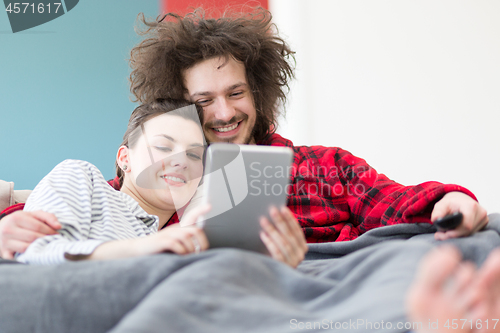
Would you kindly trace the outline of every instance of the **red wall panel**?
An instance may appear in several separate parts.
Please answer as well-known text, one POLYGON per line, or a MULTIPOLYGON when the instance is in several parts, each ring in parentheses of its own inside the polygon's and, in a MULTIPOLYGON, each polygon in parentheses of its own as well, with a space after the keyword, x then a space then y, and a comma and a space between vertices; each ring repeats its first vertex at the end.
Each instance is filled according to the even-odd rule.
POLYGON ((268 0, 191 0, 160 0, 160 9, 162 13, 166 13, 171 12, 179 14, 185 14, 191 12, 193 8, 202 7, 207 11, 207 16, 218 16, 224 12, 229 7, 239 11, 243 11, 247 12, 251 10, 252 7, 260 6, 268 10, 268 0))

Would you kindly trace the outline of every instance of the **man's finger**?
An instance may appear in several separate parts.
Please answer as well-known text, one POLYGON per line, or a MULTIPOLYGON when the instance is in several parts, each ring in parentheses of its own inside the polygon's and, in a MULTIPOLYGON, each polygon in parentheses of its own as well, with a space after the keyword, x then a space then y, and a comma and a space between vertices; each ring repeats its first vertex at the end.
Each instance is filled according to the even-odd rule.
POLYGON ((431 221, 434 222, 438 219, 441 218, 445 217, 447 215, 452 213, 452 210, 450 206, 447 201, 443 202, 439 201, 434 207, 431 214, 431 221))
POLYGON ((477 223, 473 230, 473 232, 475 232, 481 230, 485 227, 486 227, 489 222, 489 219, 488 214, 481 219, 479 223, 477 223))
POLYGON ((38 210, 39 211, 35 211, 29 212, 34 218, 36 218, 41 221, 46 223, 51 228, 56 230, 61 228, 62 227, 57 218, 54 214, 38 210))
MULTIPOLYGON (((15 236, 15 240, 23 242, 30 244, 33 242, 37 239, 41 237, 47 236, 48 235, 43 233, 32 231, 27 229, 23 229, 17 228, 11 235, 15 236)), ((8 243, 11 240, 7 240, 8 243)))
POLYGON ((264 237, 268 243, 265 242, 266 246, 267 246, 269 251, 273 258, 280 260, 285 259, 284 251, 285 251, 282 244, 280 244, 280 238, 279 233, 273 224, 266 218, 262 217, 260 220, 260 224, 263 230, 261 234, 261 238, 264 237))
POLYGON ((16 224, 20 229, 29 230, 45 235, 50 235, 57 234, 57 230, 48 225, 44 222, 30 215, 25 215, 27 216, 18 217, 16 224))
POLYGON ((270 215, 275 226, 281 233, 281 234, 288 235, 290 234, 290 229, 288 223, 286 223, 285 219, 282 215, 280 211, 275 207, 272 207, 270 211, 270 215))
POLYGON ((2 253, 2 258, 7 259, 14 259, 14 253, 24 253, 30 244, 30 243, 25 242, 16 240, 10 240, 9 239, 8 244, 5 244, 4 249, 2 253), (8 256, 4 256, 3 254, 4 253, 8 256))
POLYGON ((278 247, 273 241, 270 237, 265 231, 261 231, 260 233, 260 237, 263 242, 266 246, 266 247, 269 252, 270 256, 276 260, 286 263, 284 257, 282 253, 278 247))
POLYGON ((466 233, 457 229, 453 229, 455 230, 441 231, 439 231, 435 233, 435 239, 438 240, 443 240, 460 237, 466 233))
MULTIPOLYGON (((288 258, 303 257, 304 248, 305 238, 302 231, 299 226, 297 220, 286 207, 279 212, 275 207, 271 211, 271 217, 273 217, 273 221, 278 229, 279 236, 278 243, 282 248, 284 253, 288 258)), ((270 233, 271 237, 274 234, 270 233)))
POLYGON ((282 215, 284 216, 286 221, 288 221, 288 225, 290 229, 292 237, 293 237, 297 246, 297 252, 300 246, 300 252, 305 251, 302 255, 308 250, 306 239, 301 227, 297 220, 288 207, 283 207, 281 210, 282 215))
POLYGON ((267 234, 280 249, 284 257, 290 256, 291 250, 290 241, 291 237, 289 231, 287 227, 283 226, 285 223, 282 217, 277 211, 274 207, 271 211, 271 216, 273 220, 274 225, 265 218, 261 220, 267 222, 262 226, 267 234))
POLYGON ((12 252, 8 250, 2 250, 0 254, 1 256, 1 258, 9 260, 13 260, 14 258, 14 252, 12 252))

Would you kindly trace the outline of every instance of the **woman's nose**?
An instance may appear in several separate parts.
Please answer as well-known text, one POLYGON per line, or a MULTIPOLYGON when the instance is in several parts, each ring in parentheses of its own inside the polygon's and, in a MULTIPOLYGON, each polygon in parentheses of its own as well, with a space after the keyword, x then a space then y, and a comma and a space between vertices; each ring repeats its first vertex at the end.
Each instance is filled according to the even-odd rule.
POLYGON ((181 168, 183 169, 187 167, 187 163, 186 154, 183 150, 183 152, 178 152, 169 157, 169 165, 172 167, 181 168))

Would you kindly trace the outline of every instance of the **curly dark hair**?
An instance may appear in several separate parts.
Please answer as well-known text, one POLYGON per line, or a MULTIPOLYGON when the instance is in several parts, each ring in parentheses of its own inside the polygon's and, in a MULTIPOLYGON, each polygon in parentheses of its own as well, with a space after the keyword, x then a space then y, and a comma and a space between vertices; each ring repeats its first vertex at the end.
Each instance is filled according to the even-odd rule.
POLYGON ((279 109, 280 103, 284 108, 290 80, 294 77, 295 57, 288 44, 273 31, 272 17, 270 12, 258 6, 250 13, 237 13, 225 12, 219 19, 206 18, 203 10, 199 8, 184 16, 170 13, 148 22, 142 13, 137 18, 147 27, 138 33, 146 37, 141 43, 133 48, 131 52, 130 64, 132 71, 130 75, 131 89, 136 101, 148 103, 159 98, 168 98, 181 99, 185 97, 186 90, 183 80, 183 72, 202 61, 216 57, 231 57, 244 64, 248 83, 253 96, 257 115, 253 136, 257 143, 277 129, 277 118, 280 113, 279 109))

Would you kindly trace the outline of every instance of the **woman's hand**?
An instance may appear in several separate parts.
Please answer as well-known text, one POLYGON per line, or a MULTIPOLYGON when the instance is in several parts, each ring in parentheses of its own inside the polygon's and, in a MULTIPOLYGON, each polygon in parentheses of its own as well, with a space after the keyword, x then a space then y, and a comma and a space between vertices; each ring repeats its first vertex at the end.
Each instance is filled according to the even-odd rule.
POLYGON ((100 260, 124 258, 142 256, 168 252, 172 252, 178 254, 185 254, 199 252, 208 248, 208 242, 204 233, 200 228, 194 227, 180 227, 178 223, 161 230, 155 234, 144 237, 124 240, 119 240, 106 242, 98 246, 90 256, 70 256, 66 255, 66 258, 72 260, 100 260))
MULTIPOLYGON (((203 230, 195 226, 182 227, 177 223, 160 230, 158 233, 144 237, 133 239, 112 241, 104 243, 97 247, 90 256, 74 258, 67 258, 75 260, 88 259, 97 260, 122 258, 147 255, 168 252, 172 252, 178 254, 198 253, 207 249, 209 244, 205 234, 203 230)), ((210 205, 197 207, 185 216, 186 221, 194 224, 200 215, 205 215, 210 209, 210 205)))
POLYGON ((289 265, 294 268, 298 266, 303 259, 308 249, 304 234, 298 222, 291 212, 287 207, 283 207, 280 211, 273 207, 270 212, 270 215, 274 225, 270 223, 268 219, 263 217, 260 222, 262 228, 261 237, 272 257, 289 265))
POLYGON ((209 245, 205 234, 203 230, 195 226, 181 227, 178 223, 161 230, 156 234, 148 237, 137 239, 138 243, 137 247, 146 252, 143 254, 150 254, 166 252, 172 252, 178 254, 198 253, 207 249, 209 245))
POLYGON ((142 248, 148 254, 166 252, 172 252, 178 254, 198 253, 209 248, 209 244, 204 232, 201 228, 194 226, 198 217, 208 213, 211 207, 208 205, 203 205, 198 207, 197 207, 184 216, 183 220, 188 226, 183 227, 176 223, 161 230, 156 234, 136 240, 141 244, 135 246, 142 248))

